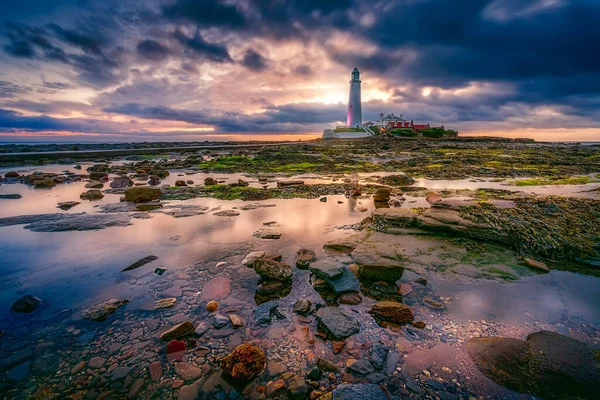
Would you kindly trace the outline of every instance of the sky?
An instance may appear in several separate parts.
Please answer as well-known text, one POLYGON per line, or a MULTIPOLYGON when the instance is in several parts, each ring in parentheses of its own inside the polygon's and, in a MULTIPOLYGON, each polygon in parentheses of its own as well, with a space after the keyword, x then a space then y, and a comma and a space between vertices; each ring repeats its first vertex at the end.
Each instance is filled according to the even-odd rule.
POLYGON ((324 129, 345 124, 351 70, 356 66, 361 70, 363 110, 363 121, 375 121, 380 113, 401 115, 407 120, 455 129, 462 135, 486 135, 569 141, 600 141, 600 0, 127 0, 4 0, 0 2, 0 141, 65 141, 88 142, 226 140, 295 140, 319 137, 324 129))

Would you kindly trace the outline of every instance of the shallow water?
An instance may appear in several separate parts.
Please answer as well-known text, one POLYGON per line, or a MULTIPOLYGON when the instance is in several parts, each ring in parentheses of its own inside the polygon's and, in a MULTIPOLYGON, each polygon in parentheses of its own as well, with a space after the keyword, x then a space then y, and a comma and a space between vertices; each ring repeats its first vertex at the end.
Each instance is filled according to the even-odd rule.
MULTIPOLYGON (((252 270, 239 266, 240 260, 249 252, 255 250, 278 251, 290 265, 298 248, 314 248, 319 258, 324 257, 322 245, 329 240, 356 232, 338 227, 358 223, 375 209, 371 198, 349 199, 342 196, 328 196, 327 203, 315 199, 271 200, 253 203, 275 206, 241 211, 238 217, 213 216, 213 211, 236 209, 248 202, 226 201, 207 198, 166 202, 166 206, 182 204, 207 207, 207 214, 178 218, 160 213, 151 213, 148 219, 132 219, 132 225, 95 231, 39 233, 26 230, 20 225, 0 228, 0 328, 9 335, 0 345, 4 350, 23 341, 10 335, 11 331, 22 332, 42 327, 61 330, 76 323, 78 330, 94 334, 96 328, 106 326, 81 320, 80 310, 108 299, 126 297, 133 301, 122 312, 139 312, 156 298, 172 296, 182 299, 181 312, 184 306, 199 304, 207 280, 222 276, 231 280, 232 294, 221 301, 247 317, 253 306, 257 278, 252 270), (31 315, 20 315, 10 310, 11 304, 25 293, 43 298, 44 305, 31 315), (272 221, 283 234, 280 240, 260 240, 251 236, 255 230, 272 221), (120 272, 123 268, 150 254, 158 256, 157 260, 131 272, 120 272), (152 273, 158 266, 168 271, 162 276, 152 273), (214 267, 220 260, 229 264, 221 270, 214 267)), ((415 307, 417 319, 425 321, 434 341, 436 331, 450 343, 460 343, 467 338, 471 324, 476 332, 509 335, 522 338, 536 329, 545 328, 598 343, 597 327, 600 323, 600 311, 595 307, 600 301, 600 279, 554 269, 548 274, 522 278, 513 284, 488 281, 462 283, 435 274, 428 276, 431 292, 450 301, 443 311, 415 307), (581 332, 581 326, 594 327, 581 332)), ((24 197, 18 200, 0 200, 0 217, 63 212, 55 207, 58 202, 78 200, 86 182, 61 184, 49 190, 36 189, 20 184, 2 184, 0 194, 19 193, 24 197)), ((499 182, 443 181, 418 179, 415 185, 435 190, 489 188, 519 190, 529 193, 571 195, 600 185, 532 187, 508 187, 499 182)), ((308 298, 319 303, 320 297, 309 284, 307 271, 296 271, 291 293, 281 301, 290 307, 298 298, 308 298)), ((261 187, 257 179, 239 174, 194 174, 178 176, 182 171, 173 171, 163 184, 172 184, 179 179, 191 179, 200 185, 207 175, 229 183, 241 178, 249 180, 252 186, 261 187)), ((366 298, 361 305, 354 307, 362 319, 363 330, 356 340, 361 341, 380 336, 383 332, 366 313, 373 300, 366 298)), ((298 338, 296 347, 310 348, 300 333, 284 323, 277 323, 262 333, 272 342, 292 331, 291 338, 298 338)), ((83 201, 67 213, 97 213, 101 205, 118 203, 121 195, 108 194, 100 201, 83 201)), ((65 170, 77 173, 71 166, 54 165, 41 168, 15 169, 20 172, 39 170, 56 173, 65 170)), ((306 183, 333 183, 343 178, 302 175, 306 183)), ((408 197, 403 207, 426 206, 423 198, 408 197)), ((361 174, 353 179, 367 182, 381 174, 361 174)), ((115 329, 126 329, 119 319, 120 310, 112 319, 115 329)), ((401 281, 410 282, 418 276, 407 270, 401 281)), ((326 348, 317 344, 315 352, 326 355, 326 348)), ((482 387, 499 389, 489 380, 482 387)), ((394 344, 397 333, 386 331, 394 344)), ((268 186, 277 185, 274 177, 268 186)), ((175 313, 169 320, 178 321, 175 313)))

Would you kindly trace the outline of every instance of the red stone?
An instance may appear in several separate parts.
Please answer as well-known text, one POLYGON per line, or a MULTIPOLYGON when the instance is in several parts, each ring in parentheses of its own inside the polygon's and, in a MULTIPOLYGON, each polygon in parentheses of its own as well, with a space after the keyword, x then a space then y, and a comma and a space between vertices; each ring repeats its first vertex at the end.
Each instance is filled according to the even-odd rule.
POLYGON ((168 361, 172 361, 176 360, 181 361, 186 352, 187 348, 185 342, 177 340, 173 340, 167 344, 167 357, 168 361))

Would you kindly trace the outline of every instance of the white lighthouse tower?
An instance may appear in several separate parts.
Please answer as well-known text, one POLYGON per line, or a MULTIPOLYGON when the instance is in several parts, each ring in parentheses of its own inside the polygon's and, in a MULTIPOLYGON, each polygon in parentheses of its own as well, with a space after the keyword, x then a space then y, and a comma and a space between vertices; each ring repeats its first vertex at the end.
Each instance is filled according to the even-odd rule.
POLYGON ((355 67, 352 72, 351 76, 349 98, 347 120, 347 126, 352 127, 362 127, 362 118, 361 95, 361 85, 360 74, 359 69, 355 67))

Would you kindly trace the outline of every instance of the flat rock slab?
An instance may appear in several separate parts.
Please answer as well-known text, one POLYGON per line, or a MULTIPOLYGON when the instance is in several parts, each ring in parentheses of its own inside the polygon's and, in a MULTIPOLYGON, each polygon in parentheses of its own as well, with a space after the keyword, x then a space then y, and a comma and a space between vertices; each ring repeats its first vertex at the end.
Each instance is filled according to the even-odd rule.
POLYGON ((132 225, 130 216, 123 214, 115 214, 111 215, 101 214, 89 214, 83 213, 71 214, 57 213, 53 214, 23 215, 19 216, 0 218, 0 227, 16 225, 25 225, 23 228, 36 232, 84 231, 104 229, 110 227, 118 226, 122 227, 132 225))
POLYGON ((327 279, 334 278, 343 274, 345 268, 343 264, 335 260, 326 258, 313 263, 309 266, 309 270, 318 277, 323 279, 327 279))
POLYGON ((218 216, 230 217, 239 216, 240 214, 240 213, 234 210, 222 210, 224 211, 220 211, 213 213, 213 215, 218 216))
POLYGON ((344 266, 341 274, 333 278, 328 278, 324 279, 337 296, 345 293, 356 292, 360 292, 360 283, 359 281, 349 268, 344 266))
POLYGON ((339 307, 325 307, 318 310, 316 314, 319 326, 332 338, 338 340, 344 339, 360 331, 360 325, 358 319, 349 312, 339 307))
POLYGON ((206 283, 203 288, 201 294, 201 300, 216 300, 226 298, 229 294, 231 290, 231 283, 230 279, 224 276, 217 276, 206 283))

